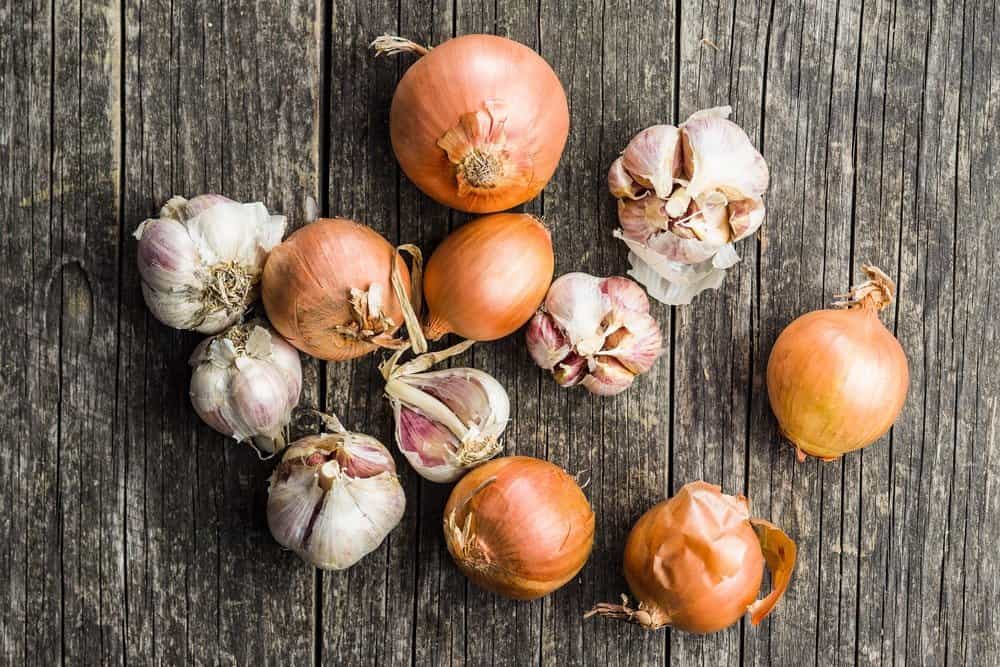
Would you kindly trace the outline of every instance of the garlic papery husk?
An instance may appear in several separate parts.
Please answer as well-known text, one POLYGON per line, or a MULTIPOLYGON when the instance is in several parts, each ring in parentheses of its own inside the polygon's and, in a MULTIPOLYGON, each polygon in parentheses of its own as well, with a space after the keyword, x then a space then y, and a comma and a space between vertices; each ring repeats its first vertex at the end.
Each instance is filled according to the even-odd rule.
POLYGON ((302 372, 298 352, 265 324, 255 321, 232 326, 223 333, 205 340, 197 346, 190 359, 190 364, 194 367, 190 388, 190 395, 195 412, 213 429, 238 441, 249 441, 260 451, 272 453, 282 448, 286 441, 285 430, 291 419, 291 413, 299 401, 302 385, 302 372))
POLYGON ((406 501, 391 454, 378 440, 364 434, 348 432, 340 427, 336 432, 306 437, 295 442, 289 447, 270 479, 267 506, 267 519, 272 535, 279 544, 294 551, 304 560, 322 569, 339 570, 349 567, 377 548, 403 517, 406 501))
POLYGON ((602 278, 576 272, 563 275, 552 284, 541 308, 528 325, 526 336, 529 353, 540 367, 550 371, 558 384, 565 387, 580 384, 596 395, 614 395, 629 388, 636 376, 648 371, 662 352, 662 336, 658 324, 649 313, 649 303, 641 287, 629 279, 617 276, 602 278))
POLYGON ((405 364, 399 365, 400 351, 382 365, 381 370, 386 381, 385 392, 392 405, 395 421, 396 443, 416 471, 430 481, 444 483, 456 480, 468 470, 496 456, 502 449, 500 438, 509 419, 510 407, 507 392, 491 375, 473 368, 452 368, 429 372, 433 365, 467 350, 474 342, 466 341, 444 351, 422 355, 405 364))
POLYGON ((286 224, 284 216, 271 216, 262 203, 239 203, 219 195, 207 194, 188 199, 173 197, 162 208, 158 218, 148 219, 139 225, 134 234, 138 242, 138 264, 146 303, 157 319, 173 328, 194 330, 204 333, 216 333, 239 320, 246 308, 257 296, 257 288, 267 254, 282 239, 286 224))
POLYGON ((731 243, 753 234, 762 224, 766 212, 762 197, 768 185, 768 167, 743 130, 729 120, 730 107, 718 107, 697 112, 675 130, 677 139, 661 125, 653 126, 636 135, 609 172, 609 188, 618 201, 620 229, 614 233, 629 246, 632 270, 628 273, 646 287, 651 296, 670 305, 688 304, 701 290, 719 288, 729 266, 739 260, 731 243), (655 188, 648 176, 654 163, 673 166, 657 170, 658 180, 655 188), (629 183, 651 188, 634 195, 629 183), (678 157, 672 162, 663 158, 673 150, 678 157))

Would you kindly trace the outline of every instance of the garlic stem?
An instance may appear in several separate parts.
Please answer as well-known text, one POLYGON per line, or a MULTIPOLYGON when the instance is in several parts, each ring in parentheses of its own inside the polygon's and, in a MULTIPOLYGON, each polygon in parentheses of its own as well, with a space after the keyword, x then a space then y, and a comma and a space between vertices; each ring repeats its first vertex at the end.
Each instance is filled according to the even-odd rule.
POLYGON ((470 431, 446 405, 426 392, 411 386, 399 377, 393 377, 387 381, 385 389, 387 394, 408 406, 417 409, 427 417, 445 426, 457 438, 464 443, 470 431))
POLYGON ((318 471, 318 484, 325 492, 331 489, 333 482, 340 474, 340 464, 335 460, 330 460, 323 464, 318 471))

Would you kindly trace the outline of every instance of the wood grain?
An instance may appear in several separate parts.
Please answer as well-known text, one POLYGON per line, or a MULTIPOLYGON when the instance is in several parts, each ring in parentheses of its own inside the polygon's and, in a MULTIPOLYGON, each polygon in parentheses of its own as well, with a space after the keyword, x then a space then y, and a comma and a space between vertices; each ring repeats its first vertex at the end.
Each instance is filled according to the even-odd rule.
MULTIPOLYGON (((650 665, 1000 664, 1000 561, 994 544, 1000 539, 1000 369, 994 212, 1000 208, 1000 92, 997 7, 987 0, 791 2, 787 0, 610 0, 563 3, 546 0, 295 0, 285 3, 195 0, 0 0, 0 362, 0 577, 0 664, 525 664, 650 665), (609 400, 558 387, 531 364, 519 334, 452 360, 492 372, 508 388, 514 411, 505 451, 548 458, 584 478, 597 518, 596 550, 579 576, 545 600, 518 604, 484 593, 457 572, 443 544, 440 515, 451 487, 424 481, 396 457, 408 502, 405 518, 380 549, 346 572, 320 573, 273 543, 262 515, 272 463, 210 431, 189 409, 187 358, 199 337, 169 330, 147 313, 139 290, 132 230, 171 195, 214 191, 267 204, 301 226, 313 210, 360 219, 394 242, 418 242, 427 256, 449 231, 470 219, 430 201, 398 170, 388 140, 388 110, 394 88, 414 57, 374 58, 367 44, 387 31, 430 45, 473 31, 505 35, 537 49, 560 75, 571 107, 571 132, 561 164, 542 196, 522 208, 543 218, 554 236, 557 275, 577 269, 605 276, 627 272, 626 250, 610 236, 617 215, 604 183, 606 168, 635 132, 653 123, 681 121, 698 108, 727 104, 771 165, 767 224, 737 248, 742 258, 721 288, 680 309, 653 305, 668 344, 662 360, 627 393, 609 400), (754 513, 783 526, 799 543, 800 558, 787 598, 761 627, 745 622, 706 638, 581 617, 590 605, 626 592, 620 553, 630 526, 646 508, 696 478, 749 496, 754 513), (858 279, 860 263, 874 262, 898 280, 898 299, 882 318, 907 350, 912 381, 906 406, 890 435, 838 462, 798 464, 771 416, 763 380, 770 348, 782 327, 858 279)), ((305 404, 321 406, 393 448, 392 421, 374 356, 346 364, 306 362, 305 404)))

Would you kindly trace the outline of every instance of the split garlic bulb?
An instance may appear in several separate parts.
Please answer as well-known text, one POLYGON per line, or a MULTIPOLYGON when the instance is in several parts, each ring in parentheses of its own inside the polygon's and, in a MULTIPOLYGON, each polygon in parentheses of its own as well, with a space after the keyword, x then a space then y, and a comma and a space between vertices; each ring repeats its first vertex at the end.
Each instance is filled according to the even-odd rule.
POLYGON ((529 353, 540 367, 550 371, 558 384, 569 387, 579 384, 598 395, 614 395, 627 389, 638 375, 648 371, 663 350, 661 333, 658 324, 649 313, 648 299, 640 286, 625 277, 601 278, 578 272, 563 275, 553 282, 542 306, 527 327, 526 336, 529 353))
POLYGON ((302 386, 302 371, 298 352, 270 328, 255 322, 233 326, 224 332, 199 344, 189 359, 194 369, 189 390, 195 411, 213 429, 238 441, 251 441, 259 450, 272 453, 285 445, 284 431, 299 400, 302 386))
POLYGON ((397 353, 381 367, 386 381, 385 392, 393 408, 397 445, 414 469, 424 478, 434 482, 446 483, 457 480, 469 469, 485 462, 501 452, 500 438, 509 419, 510 407, 507 393, 497 380, 487 373, 473 368, 452 368, 429 372, 431 366, 470 348, 474 341, 466 341, 441 352, 424 354, 405 364, 397 365, 402 352, 397 353))
POLYGON ((289 447, 270 479, 267 507, 267 520, 272 535, 279 544, 294 551, 304 560, 322 569, 339 570, 349 567, 377 548, 400 521, 404 513, 406 501, 391 454, 377 439, 364 434, 348 432, 335 421, 335 432, 301 438, 289 447))
POLYGON ((726 269, 739 261, 733 243, 754 233, 762 225, 765 209, 762 198, 768 186, 769 174, 767 164, 740 127, 728 120, 730 106, 697 111, 681 126, 655 125, 637 134, 609 169, 608 188, 617 199, 620 228, 614 233, 630 248, 631 275, 646 287, 650 295, 668 305, 688 304, 699 292, 720 287, 726 269))
POLYGON ((261 274, 268 252, 280 242, 286 228, 285 216, 271 216, 262 203, 238 203, 220 195, 209 194, 187 199, 173 196, 161 210, 158 218, 148 219, 141 223, 133 235, 138 241, 138 263, 145 302, 156 318, 168 326, 211 334, 219 332, 239 320, 248 304, 256 299, 261 274))

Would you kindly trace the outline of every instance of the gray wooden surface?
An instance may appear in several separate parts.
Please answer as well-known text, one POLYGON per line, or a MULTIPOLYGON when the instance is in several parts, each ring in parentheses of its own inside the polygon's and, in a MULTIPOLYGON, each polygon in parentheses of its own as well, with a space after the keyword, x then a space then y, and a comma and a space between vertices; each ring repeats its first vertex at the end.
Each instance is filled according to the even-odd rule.
MULTIPOLYGON (((994 2, 635 0, 628 2, 345 0, 0 0, 0 661, 4 664, 515 664, 670 665, 1000 664, 1000 484, 997 217, 1000 203, 1000 19, 994 2), (598 530, 593 556, 578 578, 549 598, 526 604, 498 599, 470 585, 453 566, 443 545, 439 519, 449 489, 423 481, 401 464, 408 505, 404 520, 380 549, 348 572, 318 573, 275 545, 263 518, 270 467, 200 424, 188 405, 186 359, 198 338, 159 325, 142 306, 131 231, 170 195, 212 191, 265 202, 301 225, 310 207, 363 220, 397 242, 417 242, 427 251, 465 217, 432 203, 400 174, 389 148, 387 119, 392 90, 411 59, 373 59, 365 45, 385 31, 433 44, 467 32, 501 33, 535 47, 555 67, 567 91, 573 124, 561 166, 541 198, 525 206, 553 228, 558 270, 613 274, 627 270, 625 249, 610 238, 616 215, 603 181, 606 168, 633 133, 651 123, 679 121, 698 108, 728 103, 772 166, 766 225, 721 288, 686 308, 655 307, 669 341, 668 354, 631 391, 611 400, 559 389, 531 365, 519 336, 476 348, 466 360, 498 376, 515 399, 506 452, 546 457, 573 471, 588 471, 598 530), (797 539, 801 556, 787 597, 771 620, 702 637, 581 619, 586 607, 626 590, 620 571, 623 539, 640 512, 684 483, 699 477, 749 496, 756 514, 777 522, 797 539), (797 463, 770 416, 763 380, 768 351, 781 327, 852 282, 862 261, 874 262, 898 278, 899 300, 885 316, 909 356, 912 385, 905 410, 889 437, 836 463, 797 463)), ((391 420, 372 358, 349 364, 309 364, 306 402, 336 411, 349 426, 391 442, 391 420)))

